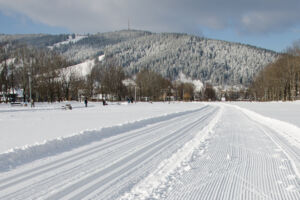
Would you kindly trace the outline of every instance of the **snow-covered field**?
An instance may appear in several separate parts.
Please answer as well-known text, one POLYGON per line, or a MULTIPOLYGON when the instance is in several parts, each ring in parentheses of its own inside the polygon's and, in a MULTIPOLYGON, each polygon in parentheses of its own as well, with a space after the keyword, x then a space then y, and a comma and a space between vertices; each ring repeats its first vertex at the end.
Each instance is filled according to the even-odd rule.
POLYGON ((0 127, 1 132, 0 137, 0 153, 16 147, 20 147, 37 143, 42 143, 46 140, 51 140, 60 137, 65 137, 76 134, 87 132, 93 130, 100 130, 104 127, 109 127, 139 121, 144 119, 151 118, 168 114, 178 112, 199 108, 198 104, 188 103, 190 104, 182 103, 152 103, 154 104, 146 103, 129 104, 125 103, 109 103, 109 106, 104 106, 100 103, 88 102, 88 108, 85 108, 84 103, 76 102, 66 102, 64 103, 42 103, 44 104, 36 103, 35 108, 15 106, 14 107, 4 104, 0 104, 0 127), (65 110, 61 107, 70 103, 74 109, 70 110, 65 110))
POLYGON ((232 102, 231 104, 237 105, 244 108, 248 109, 263 115, 269 117, 284 121, 290 123, 291 123, 299 127, 300 127, 300 101, 297 101, 293 102, 232 102))
POLYGON ((286 103, 164 103, 111 104, 105 107, 98 103, 90 103, 87 109, 82 103, 72 102, 73 110, 62 110, 61 106, 66 103, 44 104, 37 104, 35 108, 11 107, 4 104, 0 105, 0 177, 0 199, 121 199, 167 199, 171 200, 222 199, 232 200, 237 199, 281 199, 296 200, 300 199, 300 135, 299 116, 300 102, 286 103))

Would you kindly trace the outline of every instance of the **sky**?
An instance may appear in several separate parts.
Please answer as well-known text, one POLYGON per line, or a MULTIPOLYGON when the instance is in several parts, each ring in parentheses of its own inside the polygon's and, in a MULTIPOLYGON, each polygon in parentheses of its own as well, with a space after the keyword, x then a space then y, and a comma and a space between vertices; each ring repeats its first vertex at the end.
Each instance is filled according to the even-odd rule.
POLYGON ((300 39, 300 0, 181 0, 0 0, 0 33, 9 34, 46 33, 54 34, 65 33, 79 33, 84 34, 89 33, 106 32, 127 29, 129 20, 131 29, 144 30, 155 32, 174 32, 185 33, 202 36, 209 38, 248 44, 280 52, 284 51, 288 47, 300 39))

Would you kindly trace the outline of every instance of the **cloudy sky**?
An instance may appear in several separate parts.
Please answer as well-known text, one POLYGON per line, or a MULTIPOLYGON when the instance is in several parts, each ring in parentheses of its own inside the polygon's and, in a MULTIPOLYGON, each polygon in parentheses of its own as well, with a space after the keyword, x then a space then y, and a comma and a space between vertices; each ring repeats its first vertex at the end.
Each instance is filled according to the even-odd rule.
POLYGON ((15 33, 90 33, 114 31, 123 29, 127 29, 128 19, 130 19, 130 24, 132 29, 146 30, 154 32, 173 32, 188 33, 198 35, 202 35, 206 37, 249 44, 278 51, 284 51, 284 49, 300 39, 300 0, 0 0, 0 33, 10 34, 15 33))

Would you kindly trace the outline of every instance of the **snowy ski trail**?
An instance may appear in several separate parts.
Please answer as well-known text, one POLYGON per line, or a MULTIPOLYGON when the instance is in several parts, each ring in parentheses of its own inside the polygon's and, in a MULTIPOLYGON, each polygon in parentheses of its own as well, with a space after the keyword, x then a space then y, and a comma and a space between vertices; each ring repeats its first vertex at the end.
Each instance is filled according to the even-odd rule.
MULTIPOLYGON (((190 161, 191 169, 172 183, 172 189, 168 190, 160 191, 158 199, 176 200, 191 199, 220 199, 224 200, 241 199, 292 200, 296 200, 300 199, 300 190, 299 181, 293 168, 293 160, 291 160, 289 155, 291 147, 285 143, 285 146, 280 146, 283 140, 275 131, 257 122, 252 120, 240 110, 230 106, 225 106, 222 119, 218 124, 205 153, 190 161)), ((300 151, 294 149, 294 154, 300 155, 300 151)))
POLYGON ((0 199, 83 199, 88 196, 94 199, 114 199, 129 189, 148 174, 155 170, 158 164, 163 160, 169 157, 186 143, 191 140, 198 131, 202 129, 215 117, 218 107, 208 106, 200 110, 145 127, 105 139, 105 140, 93 143, 63 154, 35 161, 13 170, 6 172, 0 173, 0 199))
POLYGON ((300 200, 300 194, 299 178, 297 171, 300 161, 300 148, 296 145, 291 145, 289 140, 285 138, 283 133, 267 124, 255 119, 250 115, 237 107, 220 104, 209 104, 191 112, 187 112, 169 117, 160 122, 156 120, 148 120, 145 126, 138 126, 134 129, 126 129, 106 138, 82 145, 56 155, 46 156, 28 163, 13 166, 10 170, 0 171, 0 200, 46 199, 50 200, 65 199, 97 199, 101 200, 130 199, 140 200, 145 199, 190 200, 206 199, 211 200, 250 200, 254 199, 273 200, 300 200))

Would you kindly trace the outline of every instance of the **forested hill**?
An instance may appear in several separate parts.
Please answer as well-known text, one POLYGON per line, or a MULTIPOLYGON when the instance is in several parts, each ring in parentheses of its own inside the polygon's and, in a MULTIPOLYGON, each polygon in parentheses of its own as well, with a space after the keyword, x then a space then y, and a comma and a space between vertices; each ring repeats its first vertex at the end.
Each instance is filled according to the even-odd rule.
POLYGON ((0 35, 0 41, 9 40, 15 43, 26 43, 33 46, 50 48, 61 53, 74 63, 79 63, 99 55, 105 54, 106 58, 111 56, 118 60, 120 64, 125 68, 126 72, 130 75, 137 73, 141 68, 148 68, 160 73, 164 76, 176 79, 181 72, 194 79, 199 79, 203 82, 209 81, 216 85, 242 85, 247 86, 255 75, 265 66, 276 59, 278 54, 275 52, 242 44, 210 39, 186 34, 166 33, 154 33, 143 31, 133 31, 121 31, 106 33, 102 33, 82 36, 76 35, 30 35, 16 36, 0 35))

